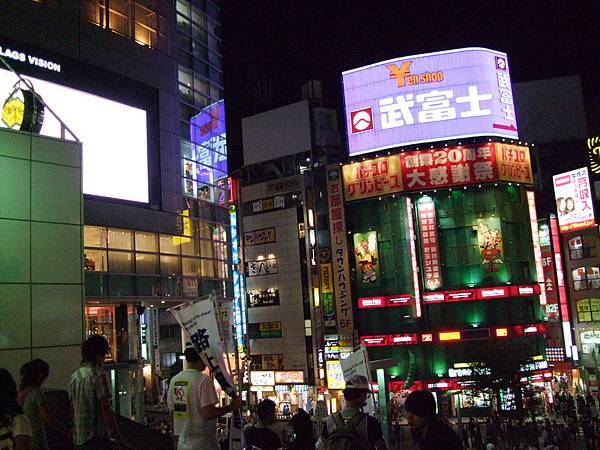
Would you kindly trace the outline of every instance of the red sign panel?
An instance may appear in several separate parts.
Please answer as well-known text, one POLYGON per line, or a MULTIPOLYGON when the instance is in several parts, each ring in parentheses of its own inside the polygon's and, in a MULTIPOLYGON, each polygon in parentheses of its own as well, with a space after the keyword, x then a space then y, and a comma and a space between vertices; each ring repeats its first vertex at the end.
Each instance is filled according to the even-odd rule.
POLYGON ((429 293, 425 293, 422 295, 422 299, 424 303, 433 303, 442 302, 445 300, 445 296, 444 292, 433 292, 429 293))
POLYGON ((472 300, 476 300, 477 296, 476 295, 476 291, 473 289, 464 290, 446 291, 445 296, 446 301, 450 302, 463 301, 472 300))
POLYGON ((412 300, 412 296, 408 294, 404 295, 402 295, 390 296, 386 297, 386 306, 390 307, 407 305, 411 304, 412 300))
POLYGON ((505 286, 500 287, 484 288, 477 289, 477 298, 481 300, 508 297, 510 292, 509 287, 505 286))
POLYGON ((366 298, 359 298, 358 301, 358 307, 361 308, 373 308, 384 307, 386 304, 386 298, 384 297, 370 297, 366 298))
POLYGON ((425 151, 416 151, 404 154, 402 160, 402 175, 404 190, 420 190, 441 188, 459 184, 473 184, 489 182, 499 179, 496 160, 496 154, 493 143, 463 146, 425 151))
POLYGON ((410 345, 418 343, 418 338, 416 333, 406 333, 404 334, 400 334, 390 335, 388 341, 389 345, 410 345))
POLYGON ((376 335, 374 336, 363 336, 360 338, 362 343, 366 346, 384 346, 388 345, 388 336, 386 335, 376 335))
POLYGON ((421 253, 423 256, 423 262, 425 278, 425 289, 432 290, 438 289, 441 285, 441 272, 435 209, 435 205, 432 201, 424 202, 417 203, 417 208, 421 249, 421 253))

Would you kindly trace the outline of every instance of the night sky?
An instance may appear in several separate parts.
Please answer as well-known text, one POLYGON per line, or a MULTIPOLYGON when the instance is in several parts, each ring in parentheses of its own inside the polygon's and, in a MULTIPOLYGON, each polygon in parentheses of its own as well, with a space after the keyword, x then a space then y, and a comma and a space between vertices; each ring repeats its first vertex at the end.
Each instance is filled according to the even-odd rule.
POLYGON ((226 105, 228 109, 228 133, 231 170, 241 166, 241 118, 299 100, 301 85, 310 79, 322 80, 324 105, 342 110, 341 71, 400 56, 471 46, 487 47, 508 53, 513 83, 557 76, 589 72, 600 81, 600 63, 600 2, 593 0, 546 1, 542 0, 498 1, 392 1, 280 0, 272 1, 222 0, 222 27, 226 105))

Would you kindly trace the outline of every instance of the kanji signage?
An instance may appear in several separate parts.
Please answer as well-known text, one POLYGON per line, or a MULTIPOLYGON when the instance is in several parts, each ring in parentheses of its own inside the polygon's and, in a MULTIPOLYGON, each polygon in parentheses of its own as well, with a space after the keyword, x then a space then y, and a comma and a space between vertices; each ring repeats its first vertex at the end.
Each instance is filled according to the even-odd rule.
POLYGON ((561 232, 566 232, 593 227, 595 224, 593 206, 594 201, 592 197, 587 167, 560 174, 553 177, 555 196, 559 227, 561 232))
POLYGON ((380 196, 407 191, 415 191, 430 190, 449 187, 504 181, 528 184, 533 184, 529 147, 524 146, 491 142, 487 143, 411 151, 350 164, 343 166, 344 192, 347 201, 380 196))
POLYGON ((257 245, 276 242, 276 235, 275 228, 271 227, 272 228, 268 228, 245 232, 243 241, 245 246, 257 245))
POLYGON ((264 371, 254 370, 250 372, 251 384, 257 386, 274 386, 275 382, 275 373, 272 371, 264 371))
POLYGON ((321 299, 323 306, 323 311, 325 320, 333 320, 335 317, 335 304, 333 286, 333 269, 331 263, 320 263, 321 287, 321 299))
POLYGON ((507 54, 483 48, 465 48, 440 52, 402 57, 347 71, 342 74, 348 141, 350 156, 409 144, 479 136, 518 137, 507 54))
POLYGON ((304 384, 304 371, 275 371, 275 384, 304 384))
POLYGON ((270 290, 252 291, 248 291, 247 295, 248 303, 248 307, 252 308, 253 307, 276 306, 280 304, 279 295, 279 289, 272 289, 270 290))
POLYGON ((427 198, 420 200, 417 204, 418 223, 421 249, 424 271, 424 284, 426 290, 434 290, 440 288, 442 284, 441 273, 441 269, 436 220, 435 205, 431 199, 427 198))
POLYGON ((343 166, 343 174, 345 189, 345 196, 346 200, 354 200, 358 199, 384 195, 402 191, 402 181, 400 173, 400 155, 398 154, 350 164, 343 166))
POLYGON ((252 277, 256 276, 276 274, 278 271, 277 258, 267 258, 269 259, 264 259, 252 261, 248 261, 246 264, 247 277, 252 277))
POLYGON ((352 336, 354 328, 352 310, 350 287, 350 272, 349 268, 347 234, 345 222, 344 202, 342 193, 343 189, 339 165, 329 165, 327 169, 328 204, 330 228, 333 269, 333 282, 336 302, 338 333, 344 336, 352 336))

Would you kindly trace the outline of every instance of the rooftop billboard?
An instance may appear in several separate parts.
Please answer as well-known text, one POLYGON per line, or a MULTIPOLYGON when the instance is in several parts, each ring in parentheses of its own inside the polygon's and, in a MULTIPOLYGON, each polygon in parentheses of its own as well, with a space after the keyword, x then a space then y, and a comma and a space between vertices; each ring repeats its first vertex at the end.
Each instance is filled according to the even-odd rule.
POLYGON ((409 56, 390 60, 347 71, 342 74, 345 105, 345 115, 350 156, 406 145, 481 136, 492 136, 516 139, 518 135, 507 55, 501 52, 482 48, 465 48, 440 52, 409 56))

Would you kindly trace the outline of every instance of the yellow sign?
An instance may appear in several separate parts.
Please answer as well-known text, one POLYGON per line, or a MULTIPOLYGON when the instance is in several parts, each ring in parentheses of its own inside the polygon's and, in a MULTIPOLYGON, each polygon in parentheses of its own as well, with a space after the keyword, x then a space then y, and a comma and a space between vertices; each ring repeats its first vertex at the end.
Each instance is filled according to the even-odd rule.
POLYGON ((494 143, 496 154, 496 161, 498 168, 498 176, 499 180, 527 184, 532 184, 533 180, 529 148, 525 146, 516 145, 501 143, 494 143))
POLYGON ((392 155, 390 156, 373 159, 343 166, 344 194, 347 201, 380 196, 403 191, 402 184, 400 155, 392 155))
POLYGON ((600 174, 600 137, 593 137, 587 139, 587 144, 589 151, 588 153, 589 157, 591 171, 596 174, 600 174))
POLYGON ((275 384, 304 384, 304 371, 275 371, 275 384))
POLYGON ((345 389, 345 383, 342 369, 340 360, 333 360, 331 361, 326 361, 326 365, 327 385, 328 389, 332 390, 339 389, 345 389))
POLYGON ((23 101, 19 98, 13 97, 5 102, 2 111, 2 120, 9 128, 13 128, 21 125, 23 121, 25 109, 25 105, 23 101))

